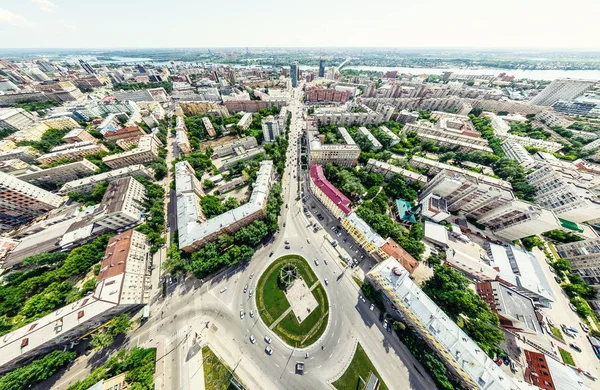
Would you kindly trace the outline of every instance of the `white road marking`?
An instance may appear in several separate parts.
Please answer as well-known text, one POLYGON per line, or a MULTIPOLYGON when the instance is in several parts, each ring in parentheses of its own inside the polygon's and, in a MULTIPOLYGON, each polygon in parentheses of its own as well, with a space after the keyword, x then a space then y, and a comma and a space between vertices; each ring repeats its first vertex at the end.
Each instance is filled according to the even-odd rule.
POLYGON ((337 345, 338 344, 339 344, 341 340, 342 339, 338 339, 337 345))
POLYGON ((330 353, 329 358, 331 358, 333 354, 331 354, 330 353))
POLYGON ((318 368, 320 369, 322 366, 323 365, 319 365, 318 368))
POLYGON ((276 367, 280 368, 278 367, 281 367, 279 365, 275 363, 276 367))

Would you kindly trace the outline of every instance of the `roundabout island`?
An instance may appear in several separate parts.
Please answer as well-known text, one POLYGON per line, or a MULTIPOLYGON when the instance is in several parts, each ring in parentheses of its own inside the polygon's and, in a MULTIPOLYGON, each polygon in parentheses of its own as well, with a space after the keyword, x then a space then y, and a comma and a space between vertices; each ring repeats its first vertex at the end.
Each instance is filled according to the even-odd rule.
POLYGON ((305 259, 298 255, 285 255, 273 261, 261 275, 256 286, 256 306, 261 319, 269 329, 288 345, 297 348, 305 348, 315 343, 323 334, 327 327, 329 316, 329 303, 325 289, 305 259))

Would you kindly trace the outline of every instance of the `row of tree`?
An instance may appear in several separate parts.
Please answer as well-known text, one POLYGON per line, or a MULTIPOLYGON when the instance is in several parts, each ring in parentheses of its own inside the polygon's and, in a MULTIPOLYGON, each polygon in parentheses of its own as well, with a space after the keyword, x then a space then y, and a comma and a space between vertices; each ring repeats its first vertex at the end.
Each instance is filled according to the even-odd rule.
POLYGON ((52 376, 60 369, 66 366, 75 359, 77 353, 70 351, 52 351, 40 359, 34 361, 25 366, 16 369, 0 377, 0 389, 7 390, 18 390, 27 389, 42 382, 52 376))
POLYGON ((165 239, 162 235, 165 229, 164 197, 165 193, 163 187, 144 178, 140 177, 135 178, 144 185, 146 190, 144 205, 146 212, 145 219, 145 223, 137 227, 136 230, 146 235, 148 239, 152 244, 151 253, 155 253, 161 246, 165 244, 165 239))

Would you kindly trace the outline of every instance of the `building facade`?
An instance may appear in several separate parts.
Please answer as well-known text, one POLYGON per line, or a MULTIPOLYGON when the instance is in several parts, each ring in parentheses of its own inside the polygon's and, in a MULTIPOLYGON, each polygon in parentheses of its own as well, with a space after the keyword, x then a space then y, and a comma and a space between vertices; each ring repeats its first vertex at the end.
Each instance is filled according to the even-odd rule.
POLYGON ((571 100, 576 98, 595 85, 596 81, 592 80, 570 79, 557 79, 553 81, 543 90, 531 100, 531 104, 542 106, 551 106, 561 100, 571 100))
POLYGON ((265 143, 271 143, 278 139, 281 135, 280 122, 272 116, 268 116, 262 119, 262 124, 263 138, 265 143))
POLYGON ((159 157, 159 149, 162 144, 160 140, 153 134, 148 134, 140 137, 138 145, 135 149, 112 155, 107 156, 102 159, 105 164, 114 169, 132 165, 148 163, 159 157))

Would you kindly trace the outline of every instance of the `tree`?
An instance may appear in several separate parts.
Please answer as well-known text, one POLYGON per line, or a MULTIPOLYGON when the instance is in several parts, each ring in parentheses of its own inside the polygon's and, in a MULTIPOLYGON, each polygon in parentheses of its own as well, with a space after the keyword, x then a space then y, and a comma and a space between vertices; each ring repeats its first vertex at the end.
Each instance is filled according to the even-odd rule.
POLYGON ((114 341, 114 337, 109 333, 104 330, 100 330, 95 332, 91 336, 91 340, 89 345, 95 350, 99 350, 112 345, 114 341))
POLYGON ((236 198, 232 197, 228 197, 224 203, 224 206, 227 211, 232 210, 240 206, 239 202, 236 198))
POLYGON ((20 367, 0 377, 0 389, 7 390, 18 390, 30 388, 50 377, 60 369, 73 361, 76 357, 76 353, 71 351, 61 351, 57 350, 47 354, 42 358, 34 361, 25 366, 20 367))
POLYGON ((209 219, 219 215, 225 212, 226 210, 221 201, 217 196, 211 195, 205 195, 201 200, 201 205, 203 212, 207 219, 209 219))
POLYGON ((216 185, 215 183, 207 179, 206 178, 203 182, 203 187, 208 190, 209 190, 215 187, 216 185))

